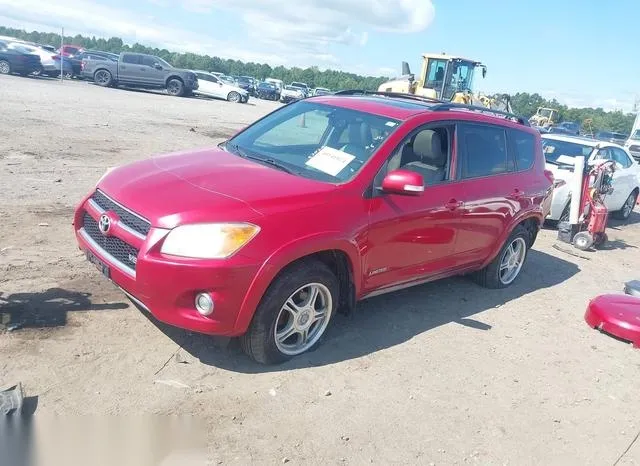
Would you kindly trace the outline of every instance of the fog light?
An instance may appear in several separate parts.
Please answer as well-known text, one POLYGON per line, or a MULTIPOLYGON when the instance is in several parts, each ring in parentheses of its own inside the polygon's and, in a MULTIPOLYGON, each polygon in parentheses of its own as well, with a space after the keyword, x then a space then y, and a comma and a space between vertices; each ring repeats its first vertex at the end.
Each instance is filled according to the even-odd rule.
POLYGON ((208 316, 212 314, 214 309, 214 303, 212 298, 209 294, 205 293, 199 293, 196 297, 195 301, 195 305, 196 309, 200 314, 204 316, 208 316))

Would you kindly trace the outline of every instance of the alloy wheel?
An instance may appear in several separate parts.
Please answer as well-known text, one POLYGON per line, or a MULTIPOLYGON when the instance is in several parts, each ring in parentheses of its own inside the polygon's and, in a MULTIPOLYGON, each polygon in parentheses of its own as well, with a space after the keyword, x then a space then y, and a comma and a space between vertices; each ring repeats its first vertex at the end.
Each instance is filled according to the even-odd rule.
POLYGON ((520 272, 525 260, 527 247, 524 239, 520 237, 516 237, 503 252, 499 270, 499 280, 505 285, 512 283, 516 278, 520 272))
POLYGON ((328 287, 320 283, 310 283, 299 288, 291 294, 279 311, 274 329, 275 343, 279 351, 288 356, 294 356, 302 353, 309 349, 320 339, 327 327, 330 320, 333 307, 333 300, 328 287))

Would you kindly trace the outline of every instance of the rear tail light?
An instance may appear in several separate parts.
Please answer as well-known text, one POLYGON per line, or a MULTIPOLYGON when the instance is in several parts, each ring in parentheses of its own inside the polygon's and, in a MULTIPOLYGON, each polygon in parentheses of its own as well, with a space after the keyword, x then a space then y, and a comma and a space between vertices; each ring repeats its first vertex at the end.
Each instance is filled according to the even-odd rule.
POLYGON ((545 169, 544 172, 545 177, 553 184, 554 184, 555 180, 555 178, 552 171, 545 169))

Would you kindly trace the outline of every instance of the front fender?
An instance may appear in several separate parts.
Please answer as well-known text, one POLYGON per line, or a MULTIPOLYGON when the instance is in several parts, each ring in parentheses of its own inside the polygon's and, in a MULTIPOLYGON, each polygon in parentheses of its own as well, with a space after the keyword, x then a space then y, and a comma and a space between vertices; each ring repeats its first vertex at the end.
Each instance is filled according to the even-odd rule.
POLYGON ((355 241, 344 238, 343 233, 336 231, 316 233, 291 241, 278 249, 267 258, 258 271, 246 293, 234 325, 234 334, 239 335, 245 333, 261 300, 271 283, 284 268, 296 260, 315 253, 328 250, 338 250, 344 252, 349 259, 353 274, 356 296, 358 296, 361 285, 361 264, 359 251, 355 241))

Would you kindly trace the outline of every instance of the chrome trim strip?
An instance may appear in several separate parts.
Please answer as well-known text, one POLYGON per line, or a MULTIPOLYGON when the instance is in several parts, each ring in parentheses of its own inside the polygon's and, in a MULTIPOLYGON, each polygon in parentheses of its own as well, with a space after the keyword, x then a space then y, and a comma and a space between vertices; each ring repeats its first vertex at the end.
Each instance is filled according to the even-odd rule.
POLYGON ((143 309, 150 314, 151 314, 151 312, 147 306, 128 292, 122 288, 123 287, 118 286, 121 292, 122 292, 132 301, 143 309))
MULTIPOLYGON (((146 236, 134 230, 125 223, 121 221, 117 223, 121 228, 142 241, 146 240, 146 236)), ((96 203, 93 199, 89 199, 88 203, 90 203, 92 207, 101 215, 105 213, 106 211, 96 203)), ((129 212, 133 215, 135 215, 127 209, 122 206, 116 203, 116 204, 129 212)), ((136 215, 139 219, 146 221, 140 217, 136 215)), ((112 200, 112 202, 116 202, 112 200)))
POLYGON ((427 283, 436 280, 433 278, 427 278, 429 279, 424 279, 402 283, 397 285, 393 285, 385 288, 376 290, 369 293, 365 295, 361 298, 362 300, 381 295, 393 292, 427 283))
POLYGON ((88 202, 92 207, 94 209, 101 215, 105 213, 106 211, 100 206, 92 199, 89 199, 88 202))
POLYGON ((83 227, 78 232, 86 242, 96 250, 114 266, 119 270, 134 279, 136 278, 136 272, 114 257, 102 248, 98 243, 93 240, 83 227))
POLYGON ((130 210, 126 207, 124 206, 120 203, 116 201, 101 190, 97 189, 96 191, 100 193, 100 194, 104 196, 112 202, 136 217, 143 221, 148 223, 151 227, 151 222, 147 219, 136 213, 130 210))

